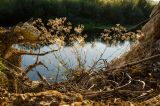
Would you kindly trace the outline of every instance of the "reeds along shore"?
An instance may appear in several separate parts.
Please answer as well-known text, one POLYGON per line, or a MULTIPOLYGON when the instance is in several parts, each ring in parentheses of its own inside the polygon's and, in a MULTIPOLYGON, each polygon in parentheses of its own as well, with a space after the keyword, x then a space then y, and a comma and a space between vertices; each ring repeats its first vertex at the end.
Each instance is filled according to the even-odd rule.
POLYGON ((153 5, 145 0, 1 0, 0 3, 0 21, 1 25, 14 25, 21 21, 23 21, 23 22, 28 20, 32 17, 37 18, 42 18, 48 20, 49 18, 62 17, 66 17, 71 21, 74 23, 89 24, 97 23, 104 24, 115 24, 119 23, 124 24, 135 24, 140 22, 141 21, 147 19, 153 7, 153 5))

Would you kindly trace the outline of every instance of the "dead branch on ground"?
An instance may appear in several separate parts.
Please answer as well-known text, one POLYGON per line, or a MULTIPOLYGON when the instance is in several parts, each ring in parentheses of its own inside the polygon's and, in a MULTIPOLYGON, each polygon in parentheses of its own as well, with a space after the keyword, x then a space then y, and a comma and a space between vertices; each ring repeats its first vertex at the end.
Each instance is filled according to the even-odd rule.
POLYGON ((126 67, 130 67, 144 62, 147 61, 160 57, 160 54, 158 54, 156 55, 142 59, 142 60, 137 61, 126 64, 112 68, 105 70, 107 71, 111 71, 121 69, 126 67))

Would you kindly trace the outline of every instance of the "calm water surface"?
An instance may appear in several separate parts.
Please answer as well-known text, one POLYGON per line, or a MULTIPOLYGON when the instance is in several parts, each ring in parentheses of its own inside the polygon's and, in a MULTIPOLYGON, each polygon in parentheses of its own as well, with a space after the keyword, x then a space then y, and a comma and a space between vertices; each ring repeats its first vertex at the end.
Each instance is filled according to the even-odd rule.
MULTIPOLYGON (((78 65, 77 59, 77 55, 82 58, 81 59, 82 63, 86 62, 85 67, 87 69, 93 65, 95 61, 99 59, 103 51, 104 53, 101 59, 107 59, 108 62, 115 58, 117 58, 130 49, 131 43, 129 42, 121 43, 113 46, 107 45, 101 42, 97 42, 93 43, 87 43, 82 46, 77 43, 76 43, 72 46, 68 46, 61 48, 58 47, 60 46, 53 44, 55 45, 46 46, 41 48, 40 51, 40 53, 47 52, 45 51, 50 51, 54 49, 59 49, 58 51, 48 54, 44 56, 39 56, 39 59, 48 69, 43 66, 38 66, 28 73, 28 76, 33 80, 39 80, 38 75, 37 77, 36 71, 40 72, 41 74, 49 80, 50 80, 54 81, 57 75, 58 77, 57 81, 61 81, 65 79, 65 69, 61 63, 60 60, 63 60, 67 67, 72 68, 76 68, 78 65)), ((22 56, 22 64, 23 68, 25 68, 30 65, 33 64, 36 60, 37 56, 33 56, 25 55, 26 56, 22 56)), ((34 51, 38 54, 39 50, 34 51)), ((98 67, 98 66, 99 65, 95 66, 98 67)))

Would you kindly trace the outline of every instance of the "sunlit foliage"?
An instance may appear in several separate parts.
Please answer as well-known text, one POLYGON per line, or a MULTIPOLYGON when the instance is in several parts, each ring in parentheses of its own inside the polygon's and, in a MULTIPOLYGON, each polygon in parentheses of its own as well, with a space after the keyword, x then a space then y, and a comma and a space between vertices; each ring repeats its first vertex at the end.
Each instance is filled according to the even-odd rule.
POLYGON ((135 41, 139 39, 139 38, 143 36, 142 32, 139 30, 138 30, 135 32, 127 32, 127 29, 119 24, 115 24, 117 25, 114 27, 109 28, 111 29, 104 29, 104 30, 101 34, 101 38, 107 43, 114 43, 126 41, 128 40, 129 41, 135 41))

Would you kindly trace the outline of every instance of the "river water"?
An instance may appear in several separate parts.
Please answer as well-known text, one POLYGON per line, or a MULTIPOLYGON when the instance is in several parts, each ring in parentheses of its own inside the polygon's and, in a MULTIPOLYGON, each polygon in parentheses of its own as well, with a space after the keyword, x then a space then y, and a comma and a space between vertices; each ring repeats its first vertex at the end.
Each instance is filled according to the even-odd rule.
MULTIPOLYGON (((78 61, 82 61, 79 63, 86 63, 80 66, 84 66, 87 69, 89 69, 94 63, 96 61, 101 57, 101 59, 107 59, 108 63, 109 62, 113 59, 120 57, 124 52, 127 52, 132 44, 131 42, 127 41, 123 43, 120 43, 116 45, 108 45, 99 41, 96 42, 92 43, 89 42, 84 44, 83 46, 77 43, 75 43, 71 46, 59 47, 58 45, 54 44, 49 46, 45 46, 39 49, 34 51, 36 53, 42 53, 48 51, 50 51, 54 49, 58 49, 58 51, 42 56, 39 56, 38 59, 45 65, 38 66, 28 73, 29 78, 33 80, 39 80, 39 78, 37 75, 36 71, 40 72, 41 74, 49 80, 52 81, 61 81, 65 80, 65 75, 69 68, 70 69, 74 69, 78 67, 79 66, 78 61), (103 56, 102 54, 103 52, 103 56)), ((22 64, 23 68, 27 68, 28 65, 34 64, 37 58, 37 56, 33 56, 26 55, 22 56, 22 64)), ((97 67, 97 68, 101 66, 99 65, 95 66, 97 67)))

